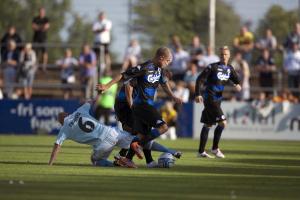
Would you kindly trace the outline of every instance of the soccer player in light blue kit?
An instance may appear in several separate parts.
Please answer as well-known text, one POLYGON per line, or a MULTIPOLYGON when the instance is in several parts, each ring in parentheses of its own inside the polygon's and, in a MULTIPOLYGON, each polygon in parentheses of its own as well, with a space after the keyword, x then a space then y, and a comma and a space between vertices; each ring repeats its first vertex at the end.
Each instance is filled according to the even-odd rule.
MULTIPOLYGON (((115 146, 128 149, 131 142, 133 138, 133 136, 127 132, 121 130, 117 128, 106 126, 102 124, 93 117, 90 113, 93 109, 91 103, 85 103, 74 112, 68 116, 68 113, 60 113, 58 117, 58 121, 63 125, 60 130, 53 148, 53 150, 49 161, 49 165, 52 165, 56 157, 63 142, 67 139, 69 139, 79 143, 91 145, 93 148, 93 152, 91 158, 93 165, 102 166, 115 166, 112 162, 108 161, 107 159, 115 146)), ((135 167, 135 165, 128 165, 125 167, 135 167)))

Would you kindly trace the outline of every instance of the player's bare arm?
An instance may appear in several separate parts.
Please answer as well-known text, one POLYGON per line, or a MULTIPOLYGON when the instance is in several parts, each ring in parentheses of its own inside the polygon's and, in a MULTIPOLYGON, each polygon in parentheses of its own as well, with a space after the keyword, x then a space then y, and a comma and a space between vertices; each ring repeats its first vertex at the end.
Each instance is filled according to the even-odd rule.
POLYGON ((133 91, 133 87, 129 84, 131 83, 129 83, 125 85, 125 93, 127 102, 130 108, 132 107, 133 103, 132 95, 133 91))
POLYGON ((182 104, 182 99, 175 96, 172 91, 169 84, 168 83, 167 81, 166 83, 162 84, 161 85, 163 89, 167 94, 169 96, 170 96, 173 101, 179 104, 182 104))
POLYGON ((58 153, 60 149, 60 145, 58 144, 54 144, 50 159, 48 164, 51 165, 53 164, 54 160, 55 160, 58 153))
POLYGON ((236 84, 232 85, 234 86, 237 92, 240 92, 242 89, 240 84, 236 84))
POLYGON ((96 90, 100 92, 103 92, 107 90, 113 85, 116 83, 118 83, 122 78, 123 77, 122 74, 119 74, 119 75, 110 81, 109 83, 105 84, 97 84, 96 86, 96 90))

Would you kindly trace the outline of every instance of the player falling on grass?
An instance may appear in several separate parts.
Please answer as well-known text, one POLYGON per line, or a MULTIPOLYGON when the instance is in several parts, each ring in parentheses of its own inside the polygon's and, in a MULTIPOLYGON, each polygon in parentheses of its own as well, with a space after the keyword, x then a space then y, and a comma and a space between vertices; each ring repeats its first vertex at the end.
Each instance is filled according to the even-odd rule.
MULTIPOLYGON (((116 99, 114 107, 115 113, 117 120, 121 122, 123 130, 124 130, 130 133, 134 133, 132 129, 134 121, 131 109, 134 97, 137 95, 137 91, 135 85, 136 80, 131 80, 133 81, 128 81, 122 85, 121 89, 116 97, 116 99)), ((151 150, 170 153, 171 154, 178 158, 181 156, 181 152, 176 151, 165 147, 154 141, 150 141, 143 149, 143 152, 146 160, 147 166, 148 168, 158 167, 158 165, 156 161, 154 161, 151 152, 151 150)), ((128 149, 122 149, 119 154, 121 156, 126 156, 127 150, 128 149)), ((122 162, 122 159, 120 159, 120 162, 122 162)), ((99 87, 101 88, 101 84, 99 87)))
POLYGON ((169 86, 168 81, 164 74, 164 68, 170 64, 172 60, 172 55, 170 50, 166 47, 162 47, 157 50, 155 55, 153 59, 146 62, 136 67, 130 68, 126 71, 118 76, 112 81, 108 84, 102 86, 99 89, 104 91, 112 85, 122 79, 124 80, 128 80, 133 78, 136 79, 136 86, 137 94, 133 101, 132 111, 134 118, 133 130, 137 135, 131 144, 130 149, 126 156, 130 160, 131 160, 135 152, 140 159, 143 159, 142 152, 140 146, 144 147, 147 143, 165 133, 168 129, 167 124, 163 121, 161 116, 154 106, 154 96, 159 85, 161 85, 163 89, 168 95, 169 97, 177 103, 182 104, 182 99, 175 97, 169 86))
POLYGON ((205 146, 208 138, 208 134, 211 127, 217 123, 218 124, 214 132, 213 145, 211 151, 216 157, 221 158, 225 157, 223 153, 220 150, 218 145, 221 137, 222 131, 224 130, 226 123, 226 118, 221 108, 222 94, 224 87, 228 82, 232 82, 236 90, 239 91, 242 89, 239 83, 238 77, 233 67, 229 63, 230 56, 230 52, 229 47, 225 46, 220 49, 220 62, 209 64, 204 70, 198 77, 196 81, 196 95, 195 99, 196 103, 204 103, 204 109, 201 118, 201 122, 204 123, 203 127, 201 131, 199 149, 198 153, 198 157, 211 158, 214 158, 205 152, 205 146))
MULTIPOLYGON (((69 139, 79 143, 91 145, 93 149, 91 160, 93 165, 100 166, 108 167, 114 166, 113 162, 108 161, 107 159, 115 146, 118 146, 122 148, 128 148, 133 138, 130 134, 125 131, 119 130, 120 129, 103 125, 92 116, 93 109, 93 105, 89 103, 85 103, 74 112, 71 114, 65 113, 63 112, 58 115, 58 120, 62 125, 53 148, 53 150, 49 161, 49 165, 52 165, 58 153, 63 142, 67 139, 69 139)), ((122 166, 131 167, 136 167, 133 165, 125 165, 126 163, 122 166)))

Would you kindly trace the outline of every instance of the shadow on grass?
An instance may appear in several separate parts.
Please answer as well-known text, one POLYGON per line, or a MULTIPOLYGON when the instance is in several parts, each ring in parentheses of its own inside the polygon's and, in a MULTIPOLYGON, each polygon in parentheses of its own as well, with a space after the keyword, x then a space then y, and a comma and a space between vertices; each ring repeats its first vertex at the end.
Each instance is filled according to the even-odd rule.
MULTIPOLYGON (((0 147, 7 147, 11 148, 15 147, 26 148, 48 148, 52 149, 53 147, 53 145, 40 145, 42 144, 36 145, 29 145, 23 144, 19 145, 13 144, 9 144, 11 145, 1 145, 0 147)), ((90 149, 90 147, 86 145, 87 146, 79 145, 81 146, 77 145, 79 146, 66 145, 65 147, 64 145, 64 149, 90 149)))
MULTIPOLYGON (((28 162, 24 161, 0 161, 0 164, 9 164, 26 165, 36 165, 40 166, 45 165, 43 166, 48 166, 48 163, 42 162, 36 162, 26 161, 28 162)), ((53 165, 58 166, 78 166, 89 167, 93 167, 92 165, 88 164, 72 163, 56 163, 53 165)))

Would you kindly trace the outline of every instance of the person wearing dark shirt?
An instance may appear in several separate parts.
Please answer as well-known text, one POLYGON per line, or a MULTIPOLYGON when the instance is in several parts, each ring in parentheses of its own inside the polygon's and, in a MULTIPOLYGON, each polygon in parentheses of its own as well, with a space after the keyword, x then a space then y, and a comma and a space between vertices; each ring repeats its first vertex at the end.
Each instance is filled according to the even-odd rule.
POLYGON ((157 50, 155 55, 153 59, 135 67, 130 68, 106 85, 105 84, 101 90, 105 90, 115 83, 121 80, 125 81, 133 78, 136 79, 137 84, 136 85, 137 94, 133 101, 132 112, 133 112, 134 120, 133 130, 137 136, 133 141, 131 145, 130 149, 126 157, 131 160, 135 152, 140 159, 143 159, 141 152, 140 145, 143 147, 150 141, 158 137, 162 134, 166 132, 168 128, 167 124, 163 121, 161 116, 159 112, 154 108, 154 97, 158 86, 161 85, 165 92, 177 103, 181 104, 182 100, 176 97, 171 90, 166 75, 166 71, 163 69, 170 64, 172 60, 172 55, 170 50, 166 47, 162 47, 157 50))
POLYGON ((33 37, 33 43, 35 47, 35 50, 39 58, 41 53, 42 55, 42 59, 43 69, 45 70, 47 63, 48 59, 48 55, 46 49, 47 36, 47 32, 50 27, 49 19, 46 17, 46 13, 45 8, 40 8, 39 11, 39 15, 33 18, 32 24, 32 28, 34 32, 33 37))
POLYGON ((15 42, 17 46, 18 47, 16 49, 19 54, 22 48, 21 45, 22 44, 22 40, 18 33, 16 33, 16 29, 15 26, 10 26, 8 30, 1 39, 1 57, 3 61, 4 57, 4 56, 8 50, 8 44, 11 40, 15 42))
MULTIPOLYGON (((257 70, 259 73, 259 81, 260 87, 272 88, 273 86, 273 73, 276 69, 275 62, 268 49, 264 49, 262 52, 261 56, 258 59, 256 64, 257 70)), ((270 93, 270 90, 269 92, 266 93, 270 93)))
POLYGON ((196 81, 196 91, 195 103, 204 103, 204 109, 201 117, 201 121, 204 125, 201 131, 200 139, 200 143, 198 153, 198 157, 207 158, 214 158, 205 152, 205 146, 208 138, 208 134, 210 129, 212 125, 218 124, 214 131, 213 146, 211 151, 216 157, 221 158, 225 157, 218 147, 222 132, 225 127, 226 123, 226 118, 221 108, 222 94, 224 87, 228 82, 232 82, 237 91, 241 91, 241 87, 239 83, 238 77, 233 67, 229 64, 230 52, 229 47, 225 46, 220 49, 220 62, 213 63, 207 66, 204 70, 198 77, 196 81))

